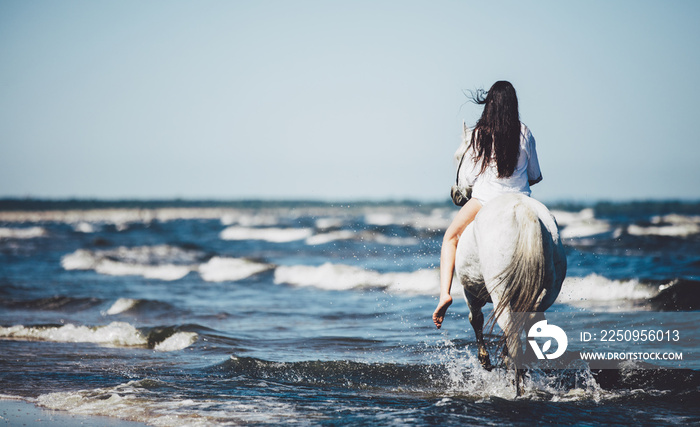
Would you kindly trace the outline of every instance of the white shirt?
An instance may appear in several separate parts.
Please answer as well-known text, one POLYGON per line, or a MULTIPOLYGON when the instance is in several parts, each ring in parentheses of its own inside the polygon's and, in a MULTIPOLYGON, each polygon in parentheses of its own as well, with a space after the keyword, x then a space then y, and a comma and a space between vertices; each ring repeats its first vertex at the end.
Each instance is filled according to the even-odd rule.
POLYGON ((473 149, 469 149, 472 131, 464 126, 463 141, 455 155, 458 165, 464 155, 461 167, 458 171, 458 181, 460 185, 472 186, 472 196, 478 200, 484 205, 490 200, 502 194, 518 192, 528 196, 531 194, 529 182, 539 182, 542 178, 536 151, 535 140, 527 126, 521 123, 520 150, 516 167, 513 174, 506 178, 499 178, 495 160, 489 165, 483 173, 479 174, 481 164, 476 164, 476 153, 473 149))

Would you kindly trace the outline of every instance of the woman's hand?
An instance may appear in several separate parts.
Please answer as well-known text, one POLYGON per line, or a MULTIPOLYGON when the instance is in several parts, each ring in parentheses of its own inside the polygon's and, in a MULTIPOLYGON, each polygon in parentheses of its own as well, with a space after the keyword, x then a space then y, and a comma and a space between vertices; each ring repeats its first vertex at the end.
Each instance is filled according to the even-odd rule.
POLYGON ((433 315, 433 321, 437 328, 440 329, 445 316, 446 312, 448 308, 452 303, 452 298, 449 294, 445 296, 441 296, 440 300, 436 309, 433 315))

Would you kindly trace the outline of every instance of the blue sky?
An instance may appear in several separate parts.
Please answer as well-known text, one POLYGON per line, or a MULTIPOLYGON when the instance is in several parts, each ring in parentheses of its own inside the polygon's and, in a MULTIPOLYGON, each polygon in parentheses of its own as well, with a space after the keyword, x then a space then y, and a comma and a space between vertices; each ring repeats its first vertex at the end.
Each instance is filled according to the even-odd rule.
POLYGON ((544 181, 533 188, 533 196, 543 200, 700 199, 700 150, 695 126, 700 106, 700 1, 505 1, 483 2, 461 1, 4 1, 0 1, 0 172, 0 197, 191 198, 319 199, 324 200, 389 199, 445 200, 454 177, 453 153, 458 146, 462 119, 473 125, 481 108, 468 102, 461 91, 487 87, 500 78, 511 81, 518 91, 522 118, 536 137, 544 181))

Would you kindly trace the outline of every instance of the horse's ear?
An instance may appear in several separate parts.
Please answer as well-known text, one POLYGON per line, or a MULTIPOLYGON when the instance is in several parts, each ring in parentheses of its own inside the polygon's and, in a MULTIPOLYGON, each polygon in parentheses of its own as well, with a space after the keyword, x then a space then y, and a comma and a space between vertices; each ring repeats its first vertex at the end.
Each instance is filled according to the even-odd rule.
POLYGON ((468 139, 469 134, 470 130, 467 126, 464 120, 463 121, 463 132, 462 137, 463 143, 467 143, 467 145, 470 141, 468 139))

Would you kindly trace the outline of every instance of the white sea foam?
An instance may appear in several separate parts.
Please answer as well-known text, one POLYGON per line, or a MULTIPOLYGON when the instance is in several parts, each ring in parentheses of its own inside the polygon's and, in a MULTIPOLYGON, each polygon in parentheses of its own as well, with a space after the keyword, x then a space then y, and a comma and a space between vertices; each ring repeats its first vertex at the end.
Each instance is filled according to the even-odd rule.
POLYGON ((678 237, 685 237, 700 233, 700 224, 694 223, 680 223, 676 224, 648 226, 629 225, 627 228, 627 232, 632 235, 643 236, 653 235, 655 236, 678 237))
POLYGON ((558 223, 562 228, 560 232, 561 238, 568 239, 587 237, 609 232, 612 226, 606 221, 595 218, 593 209, 588 208, 577 212, 555 211, 552 212, 558 223))
POLYGON ((67 270, 83 270, 92 269, 98 261, 98 257, 92 251, 80 249, 72 253, 62 257, 61 262, 62 267, 67 270))
POLYGON ((84 342, 115 346, 143 346, 147 345, 147 339, 133 326, 124 322, 113 322, 108 325, 95 327, 79 326, 68 324, 58 327, 26 327, 22 325, 18 325, 9 327, 0 327, 0 337, 5 338, 59 342, 84 342))
POLYGON ((10 228, 0 227, 0 239, 31 239, 46 236, 46 231, 43 227, 34 226, 36 227, 22 228, 10 228))
POLYGON ((334 217, 325 217, 316 219, 315 223, 315 227, 320 230, 325 230, 327 229, 340 227, 344 225, 346 221, 344 218, 334 217))
POLYGON ((153 209, 131 208, 109 208, 105 209, 69 210, 23 211, 10 211, 0 212, 0 221, 20 223, 33 222, 57 222, 71 224, 77 224, 81 222, 96 224, 112 224, 125 226, 132 223, 149 223, 156 220, 163 222, 182 219, 219 219, 227 215, 239 215, 243 211, 233 208, 167 208, 153 209))
POLYGON ((221 217, 221 221, 222 225, 230 226, 236 224, 245 227, 275 226, 279 224, 281 219, 279 215, 272 213, 261 213, 253 214, 241 212, 232 212, 221 217))
POLYGON ((172 281, 180 279, 187 275, 193 268, 189 266, 176 265, 172 264, 152 265, 144 265, 113 261, 108 259, 102 259, 95 266, 95 271, 102 274, 116 276, 140 276, 150 279, 156 279, 166 281, 172 281))
POLYGON ((214 282, 231 281, 237 281, 270 269, 273 267, 271 265, 237 258, 217 257, 212 258, 206 263, 199 266, 199 272, 202 278, 206 281, 214 282))
MULTIPOLYGON (((513 380, 513 371, 505 369, 495 369, 488 371, 482 368, 477 356, 477 350, 474 345, 470 348, 465 348, 461 345, 457 346, 451 341, 446 341, 442 350, 435 353, 439 361, 445 366, 447 375, 447 384, 446 395, 467 395, 477 398, 489 399, 495 397, 508 400, 523 399, 541 399, 543 392, 549 394, 552 401, 571 401, 592 400, 596 401, 618 397, 616 393, 605 391, 600 387, 589 369, 570 374, 576 375, 575 388, 562 385, 561 370, 550 374, 534 371, 530 372, 524 384, 523 396, 517 398, 513 380)), ((436 407, 455 404, 451 397, 447 397, 436 403, 436 407)))
POLYGON ((377 243, 394 246, 407 246, 416 245, 420 243, 419 239, 412 237, 408 237, 388 236, 381 234, 377 234, 372 236, 371 240, 377 241, 377 243))
POLYGON ((254 228, 238 226, 231 226, 220 232, 220 238, 224 240, 260 240, 277 243, 282 243, 303 240, 309 237, 313 234, 313 230, 306 228, 254 228))
POLYGON ((230 213, 228 213, 223 215, 220 219, 221 224, 225 226, 229 226, 237 223, 238 219, 238 215, 230 213))
POLYGON ((94 233, 97 229, 93 223, 85 222, 86 221, 83 221, 76 223, 73 225, 73 229, 77 232, 86 233, 94 233))
POLYGON ((138 302, 138 300, 126 298, 120 298, 103 314, 110 315, 114 315, 122 313, 129 310, 135 306, 138 302))
POLYGON ((100 253, 113 259, 128 263, 143 264, 175 263, 176 264, 190 264, 198 261, 202 256, 201 252, 194 250, 188 250, 173 246, 167 245, 157 245, 153 246, 121 247, 114 250, 101 251, 100 253))
POLYGON ((443 230, 449 227, 453 217, 456 213, 456 210, 439 209, 435 209, 428 214, 419 212, 402 210, 394 210, 390 211, 382 210, 370 210, 365 213, 364 218, 364 222, 369 225, 382 226, 396 225, 403 226, 409 226, 421 230, 443 230))
POLYGON ((378 273, 367 271, 357 267, 337 264, 326 263, 320 266, 306 266, 302 265, 290 266, 280 266, 276 268, 273 281, 277 284, 285 283, 298 286, 309 286, 329 290, 345 290, 357 288, 364 286, 372 286, 376 281, 378 273))
POLYGON ((192 344, 197 340, 197 334, 193 332, 176 332, 176 333, 167 338, 163 341, 155 345, 154 349, 158 351, 168 352, 180 350, 188 347, 192 344))
POLYGON ((609 224, 603 221, 596 220, 586 222, 578 223, 568 225, 561 230, 560 234, 563 239, 569 239, 594 236, 608 232, 612 229, 609 224))
POLYGON ((305 240, 306 244, 311 245, 319 245, 342 240, 350 240, 356 238, 359 234, 352 231, 346 230, 340 230, 336 231, 318 234, 309 237, 305 240))
POLYGON ((552 215, 556 218, 557 222, 560 226, 566 226, 570 224, 588 220, 594 219, 594 210, 591 208, 587 208, 578 212, 574 212, 554 210, 551 211, 552 215))
POLYGON ((583 278, 577 277, 566 278, 563 284, 562 289, 556 302, 576 305, 583 304, 593 304, 609 302, 618 302, 624 300, 630 300, 630 301, 647 299, 657 295, 659 290, 658 286, 653 286, 640 283, 638 280, 612 280, 595 274, 591 274, 583 278))
MULTIPOLYGON (((304 287, 313 287, 325 290, 360 290, 370 288, 376 288, 399 294, 430 295, 437 295, 439 291, 439 269, 423 269, 411 272, 396 272, 382 273, 350 265, 326 263, 319 266, 298 265, 294 266, 280 266, 275 269, 274 280, 275 284, 285 284, 304 287)), ((594 274, 584 277, 570 277, 565 279, 556 303, 575 305, 593 305, 608 306, 618 304, 622 301, 640 301, 656 296, 661 288, 657 286, 645 284, 635 280, 613 280, 594 274)), ((453 296, 461 296, 462 288, 456 281, 452 287, 453 296)))
POLYGON ((365 242, 374 242, 386 245, 399 246, 404 246, 415 245, 421 242, 417 238, 411 237, 385 236, 384 234, 366 231, 361 232, 357 232, 346 230, 338 230, 338 231, 316 234, 307 238, 304 242, 309 245, 317 245, 330 243, 335 241, 348 240, 355 240, 365 242))
POLYGON ((700 224, 700 216, 695 215, 691 216, 675 214, 669 214, 661 216, 656 216, 652 218, 652 223, 658 224, 661 223, 666 223, 678 225, 683 224, 700 224))
POLYGON ((117 276, 134 275, 152 279, 171 281, 180 279, 196 268, 195 262, 203 255, 197 251, 190 251, 166 245, 127 248, 123 247, 114 249, 93 251, 80 249, 63 257, 61 263, 65 270, 88 270, 92 269, 101 274, 117 276))
POLYGON ((628 233, 638 235, 656 235, 665 236, 686 237, 691 235, 700 233, 700 216, 695 215, 691 216, 675 214, 667 214, 669 215, 655 216, 650 220, 655 226, 645 227, 633 225, 628 227, 628 233))
POLYGON ((447 229, 451 223, 453 218, 457 211, 454 209, 433 209, 429 215, 417 214, 412 215, 410 219, 406 222, 414 228, 426 230, 439 231, 447 229))
MULTIPOLYGON (((389 284, 387 287, 387 291, 394 293, 419 294, 436 295, 439 290, 439 271, 435 269, 423 269, 412 272, 406 273, 383 273, 384 280, 388 280, 389 284)), ((459 286, 455 286, 452 290, 461 292, 459 286)))
POLYGON ((364 215, 364 219, 365 223, 371 225, 382 226, 386 226, 396 224, 401 222, 395 215, 387 212, 371 212, 364 215))
POLYGON ((407 273, 381 273, 349 265, 326 263, 320 266, 279 266, 275 271, 274 280, 276 284, 284 283, 296 286, 308 286, 328 290, 345 290, 371 288, 381 288, 391 292, 417 294, 435 294, 439 288, 439 280, 437 271, 428 269, 407 273))
MULTIPOLYGON (((131 324, 124 322, 113 322, 107 325, 91 327, 68 324, 59 327, 55 326, 45 326, 29 327, 22 325, 17 325, 9 327, 0 327, 0 339, 9 339, 33 341, 41 341, 75 343, 93 343, 113 347, 148 347, 148 338, 131 324)), ((154 349, 158 351, 174 351, 184 349, 196 341, 198 334, 191 332, 177 332, 156 345, 154 349)))
MULTIPOLYGON (((28 400, 26 397, 22 396, 10 395, 2 393, 0 393, 0 400, 11 400, 24 401, 28 400)), ((0 417, 0 420, 5 420, 4 418, 0 417)))
POLYGON ((264 399, 242 396, 235 399, 222 400, 174 398, 159 399, 149 390, 157 380, 146 379, 130 382, 113 387, 64 392, 57 392, 40 395, 35 401, 38 405, 49 409, 67 411, 74 414, 111 417, 145 423, 156 426, 190 426, 194 427, 223 426, 245 424, 274 424, 295 423, 308 424, 306 419, 298 413, 294 405, 272 397, 264 399))

